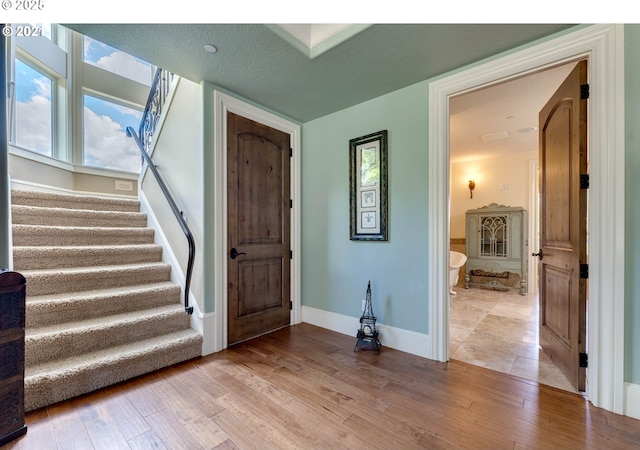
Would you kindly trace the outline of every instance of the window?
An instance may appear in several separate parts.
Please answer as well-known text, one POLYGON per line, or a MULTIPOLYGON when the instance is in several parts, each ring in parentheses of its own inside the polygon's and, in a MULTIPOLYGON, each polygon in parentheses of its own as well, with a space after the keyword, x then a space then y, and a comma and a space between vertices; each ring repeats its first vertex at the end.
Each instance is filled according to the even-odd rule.
POLYGON ((17 146, 52 157, 52 138, 53 134, 52 117, 52 88, 54 84, 51 78, 16 58, 15 63, 15 107, 14 142, 17 146))
MULTIPOLYGON (((151 84, 154 67, 138 58, 56 24, 32 24, 43 29, 36 37, 10 36, 11 55, 16 55, 9 67, 15 70, 9 73, 13 88, 11 92, 11 141, 13 152, 42 161, 40 157, 32 154, 45 155, 62 163, 61 167, 74 171, 113 170, 138 173, 141 167, 140 157, 134 140, 126 137, 126 126, 138 129, 151 84)), ((50 161, 55 166, 58 162, 50 161)))
POLYGON ((89 166, 131 172, 139 172, 141 168, 141 159, 138 148, 133 139, 126 137, 126 126, 132 126, 136 130, 143 115, 140 111, 95 97, 84 94, 84 151, 83 164, 89 166))
POLYGON ((83 36, 83 42, 84 46, 83 57, 84 62, 94 65, 108 71, 122 76, 146 85, 150 87, 152 80, 152 66, 145 62, 126 53, 86 36, 83 36))

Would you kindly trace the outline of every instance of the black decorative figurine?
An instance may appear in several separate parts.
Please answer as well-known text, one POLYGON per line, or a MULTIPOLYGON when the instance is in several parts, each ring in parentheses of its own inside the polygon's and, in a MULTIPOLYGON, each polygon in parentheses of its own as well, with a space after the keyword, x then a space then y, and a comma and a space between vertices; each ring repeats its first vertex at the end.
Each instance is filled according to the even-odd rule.
POLYGON ((371 286, 369 281, 366 293, 366 298, 364 310, 360 320, 360 327, 357 333, 357 342, 354 351, 358 351, 362 348, 366 348, 377 351, 379 355, 381 344, 378 338, 378 332, 375 325, 376 321, 376 318, 373 314, 371 296, 371 286))

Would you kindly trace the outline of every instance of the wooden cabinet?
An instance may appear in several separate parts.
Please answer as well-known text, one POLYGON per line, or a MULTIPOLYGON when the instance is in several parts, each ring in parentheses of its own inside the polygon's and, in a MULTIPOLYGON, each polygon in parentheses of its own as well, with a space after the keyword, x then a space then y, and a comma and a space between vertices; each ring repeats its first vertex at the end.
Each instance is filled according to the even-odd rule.
POLYGON ((527 291, 527 264, 528 246, 527 231, 528 227, 526 210, 521 207, 510 207, 493 203, 485 207, 466 211, 466 252, 467 258, 465 278, 465 287, 477 286, 501 289, 518 289, 523 296, 527 291))
POLYGON ((25 279, 20 273, 0 270, 0 411, 0 446, 26 433, 27 429, 24 418, 24 358, 25 336, 25 279))

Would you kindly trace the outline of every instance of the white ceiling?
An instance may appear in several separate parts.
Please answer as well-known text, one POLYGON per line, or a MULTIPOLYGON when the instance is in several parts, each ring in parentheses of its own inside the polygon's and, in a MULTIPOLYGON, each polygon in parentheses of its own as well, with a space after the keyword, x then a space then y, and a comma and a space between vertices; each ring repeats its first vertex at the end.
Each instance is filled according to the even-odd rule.
POLYGON ((453 97, 450 101, 450 158, 452 163, 493 157, 505 152, 525 152, 538 150, 538 113, 575 65, 571 63, 453 97))

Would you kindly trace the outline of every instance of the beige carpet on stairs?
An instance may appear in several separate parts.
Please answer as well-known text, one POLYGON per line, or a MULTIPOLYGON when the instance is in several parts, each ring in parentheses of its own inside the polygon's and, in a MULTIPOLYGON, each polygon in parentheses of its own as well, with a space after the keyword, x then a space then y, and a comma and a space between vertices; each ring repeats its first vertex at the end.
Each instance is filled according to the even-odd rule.
POLYGON ((25 358, 25 410, 30 411, 70 398, 201 355, 202 336, 190 327, 190 319, 180 301, 180 287, 170 281, 170 266, 162 262, 162 248, 154 243, 154 230, 146 227, 146 216, 140 212, 138 200, 12 190, 12 207, 14 270, 23 274, 27 280, 25 358))

